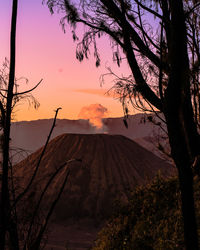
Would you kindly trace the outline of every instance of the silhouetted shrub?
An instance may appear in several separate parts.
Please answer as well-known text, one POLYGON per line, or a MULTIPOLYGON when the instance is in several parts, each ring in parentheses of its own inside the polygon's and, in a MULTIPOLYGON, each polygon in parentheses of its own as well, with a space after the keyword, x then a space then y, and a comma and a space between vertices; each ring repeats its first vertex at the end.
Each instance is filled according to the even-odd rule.
MULTIPOLYGON (((164 180, 158 175, 151 184, 145 187, 139 187, 133 192, 130 201, 126 207, 118 207, 116 213, 113 217, 101 231, 96 242, 96 245, 93 250, 114 249, 120 250, 125 249, 143 250, 148 249, 184 249, 183 227, 183 223, 181 215, 181 202, 179 186, 177 178, 172 178, 168 180, 164 180)), ((198 225, 200 224, 200 185, 199 180, 195 179, 195 187, 197 219, 198 225)))

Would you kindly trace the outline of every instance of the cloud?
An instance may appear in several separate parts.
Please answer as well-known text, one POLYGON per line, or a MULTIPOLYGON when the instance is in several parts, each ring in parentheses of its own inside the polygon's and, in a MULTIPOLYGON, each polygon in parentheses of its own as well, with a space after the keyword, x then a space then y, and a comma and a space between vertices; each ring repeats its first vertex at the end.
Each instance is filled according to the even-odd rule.
POLYGON ((76 92, 88 94, 97 95, 105 97, 109 97, 116 98, 117 96, 118 95, 113 92, 115 91, 110 91, 107 89, 75 89, 74 91, 76 92))
POLYGON ((91 105, 83 107, 80 112, 78 116, 78 118, 83 119, 88 119, 90 123, 98 129, 102 129, 103 128, 103 124, 102 119, 106 117, 107 117, 108 113, 108 109, 100 104, 91 104, 91 105))

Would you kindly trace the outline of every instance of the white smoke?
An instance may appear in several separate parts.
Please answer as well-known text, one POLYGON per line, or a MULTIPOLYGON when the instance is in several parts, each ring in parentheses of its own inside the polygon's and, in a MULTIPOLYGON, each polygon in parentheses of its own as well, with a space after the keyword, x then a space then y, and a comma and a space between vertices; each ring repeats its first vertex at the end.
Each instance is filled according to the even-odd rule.
POLYGON ((103 129, 103 124, 102 119, 107 117, 108 113, 108 109, 100 104, 91 104, 91 105, 83 107, 80 112, 78 116, 79 119, 88 119, 92 126, 96 127, 98 130, 103 129))

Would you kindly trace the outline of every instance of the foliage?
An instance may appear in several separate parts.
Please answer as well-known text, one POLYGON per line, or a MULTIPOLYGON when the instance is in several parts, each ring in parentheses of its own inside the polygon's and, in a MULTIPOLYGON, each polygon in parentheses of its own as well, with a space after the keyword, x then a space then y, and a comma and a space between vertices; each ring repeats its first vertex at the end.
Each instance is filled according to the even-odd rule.
POLYGON ((15 168, 12 164, 12 160, 10 154, 10 133, 11 121, 13 113, 13 108, 22 100, 28 100, 29 104, 33 104, 36 109, 39 105, 39 104, 32 95, 32 91, 38 87, 42 80, 31 89, 21 92, 18 91, 19 83, 23 80, 28 81, 24 78, 17 79, 15 75, 16 53, 16 30, 18 3, 18 0, 13 0, 12 5, 12 11, 10 39, 10 62, 6 59, 0 72, 0 130, 2 130, 2 134, 0 134, 0 144, 2 151, 2 166, 0 163, 0 247, 1 250, 10 249, 16 250, 25 249, 34 250, 41 249, 49 220, 62 193, 69 175, 69 168, 67 168, 69 161, 67 161, 57 168, 53 174, 49 178, 44 188, 39 194, 39 198, 35 204, 33 197, 34 191, 31 193, 32 184, 36 176, 49 141, 55 125, 58 112, 60 108, 57 108, 52 126, 36 166, 28 181, 27 185, 23 185, 23 180, 15 175, 15 168), (65 172, 63 181, 61 181, 58 191, 52 202, 49 203, 49 207, 44 210, 42 206, 43 197, 45 196, 49 187, 59 172, 65 167, 65 172))
MULTIPOLYGON (((24 100, 28 102, 29 106, 33 106, 36 109, 38 109, 40 105, 36 98, 31 94, 32 89, 27 91, 19 92, 18 89, 20 85, 20 84, 24 83, 28 84, 29 82, 30 81, 26 78, 24 77, 16 78, 15 76, 13 93, 12 108, 12 117, 13 115, 13 110, 16 106, 21 104, 20 101, 24 101, 24 100)), ((8 87, 9 83, 9 77, 10 63, 8 59, 6 57, 0 69, 0 101, 2 105, 1 105, 3 110, 6 110, 7 92, 8 87)), ((2 119, 2 114, 0 117, 0 130, 4 129, 3 128, 2 119)), ((42 80, 33 88, 33 90, 40 84, 42 80)))
POLYGON ((127 62, 131 72, 131 76, 116 79, 115 89, 120 96, 125 113, 125 119, 128 114, 128 101, 136 108, 151 110, 156 113, 160 112, 164 114, 171 151, 171 155, 179 173, 179 180, 181 191, 181 202, 184 221, 184 225, 185 245, 188 250, 193 249, 199 249, 197 229, 194 206, 193 183, 193 169, 200 169, 200 164, 193 164, 200 155, 200 136, 199 132, 200 116, 200 90, 199 86, 200 72, 200 2, 195 0, 168 0, 160 1, 154 0, 150 1, 138 0, 47 0, 46 2, 51 12, 60 11, 64 14, 61 20, 62 27, 66 27, 66 24, 70 24, 73 30, 72 33, 75 41, 78 41, 76 53, 77 59, 81 61, 88 56, 91 46, 94 46, 94 56, 96 59, 96 66, 100 65, 100 56, 97 49, 96 40, 103 35, 105 35, 110 38, 114 61, 120 66, 122 55, 127 62), (78 24, 84 25, 84 33, 81 41, 77 40, 75 33, 75 29, 78 24))
MULTIPOLYGON (((181 215, 181 203, 180 192, 177 178, 172 178, 168 180, 165 180, 160 177, 156 177, 152 183, 145 187, 139 187, 133 193, 128 205, 119 209, 118 210, 115 215, 100 232, 94 250, 113 249, 136 249, 184 249, 183 227, 183 223, 181 215)), ((198 222, 200 218, 200 202, 199 195, 200 185, 199 180, 195 180, 196 202, 197 218, 198 222)))
MULTIPOLYGON (((97 68, 101 62, 101 57, 98 50, 98 40, 104 36, 108 37, 110 40, 111 49, 113 53, 113 61, 120 67, 122 60, 127 59, 131 70, 134 71, 127 57, 128 49, 128 45, 125 40, 125 30, 129 30, 130 41, 131 45, 130 49, 135 55, 136 60, 145 81, 156 96, 162 101, 167 87, 168 86, 170 62, 171 32, 169 25, 171 21, 169 0, 162 4, 162 1, 122 0, 114 0, 110 1, 100 0, 43 0, 47 5, 51 13, 60 12, 62 16, 60 23, 64 31, 68 28, 68 24, 71 25, 73 40, 77 43, 76 56, 79 61, 86 59, 93 55, 96 61, 97 68), (84 24, 84 32, 80 34, 76 29, 79 24, 84 24)), ((200 91, 198 82, 200 70, 199 63, 200 54, 199 43, 200 39, 199 34, 200 26, 199 13, 200 1, 184 0, 183 9, 185 16, 185 24, 187 28, 187 46, 190 63, 189 67, 190 83, 195 120, 199 127, 199 105, 200 91)), ((157 106, 153 101, 148 98, 144 97, 144 90, 142 85, 137 82, 137 78, 133 72, 127 76, 122 75, 118 76, 113 72, 111 68, 107 68, 109 74, 113 75, 115 79, 114 89, 118 95, 125 111, 131 103, 135 109, 151 111, 155 111, 155 106, 159 110, 163 108, 157 106)))

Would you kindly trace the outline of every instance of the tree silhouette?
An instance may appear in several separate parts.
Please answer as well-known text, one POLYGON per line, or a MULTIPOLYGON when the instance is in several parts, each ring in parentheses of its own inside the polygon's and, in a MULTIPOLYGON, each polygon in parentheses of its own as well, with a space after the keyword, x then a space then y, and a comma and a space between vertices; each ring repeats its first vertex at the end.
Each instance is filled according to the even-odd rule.
POLYGON ((60 165, 56 170, 48 179, 44 190, 41 191, 40 198, 38 201, 34 202, 33 207, 27 206, 25 208, 24 204, 28 205, 30 192, 28 196, 27 193, 31 191, 32 184, 41 166, 41 162, 56 123, 57 114, 60 108, 55 111, 55 115, 52 126, 39 159, 28 184, 24 189, 17 190, 17 185, 20 186, 20 181, 17 183, 15 176, 14 177, 12 162, 10 158, 10 135, 11 117, 14 105, 24 98, 32 98, 33 103, 37 107, 38 103, 31 94, 32 91, 38 87, 42 80, 31 89, 26 91, 20 92, 17 91, 17 80, 15 76, 16 25, 17 21, 18 0, 13 0, 12 13, 10 43, 10 63, 6 59, 0 74, 0 130, 4 131, 1 133, 2 166, 0 178, 1 189, 0 192, 0 250, 9 249, 17 250, 22 249, 31 249, 36 250, 41 247, 43 236, 50 218, 67 182, 70 171, 68 167, 69 163, 76 161, 76 159, 69 160, 60 165), (39 223, 38 223, 41 207, 41 203, 49 187, 54 180, 63 168, 65 169, 64 181, 59 184, 58 191, 49 207, 39 223), (28 218, 26 218, 25 214, 28 214, 28 218), (9 70, 9 74, 7 74, 7 70, 9 70))
POLYGON ((0 104, 1 110, 1 117, 3 128, 3 143, 2 147, 3 155, 2 174, 1 187, 1 205, 0 224, 1 228, 0 229, 0 248, 5 250, 6 233, 9 231, 12 241, 13 239, 12 245, 16 247, 14 248, 19 250, 18 239, 16 224, 12 220, 10 206, 10 197, 8 180, 9 172, 8 174, 9 168, 9 150, 10 134, 11 116, 13 96, 13 92, 15 77, 15 53, 16 45, 15 47, 16 37, 16 30, 17 14, 17 10, 18 0, 13 1, 12 17, 11 24, 10 47, 10 64, 9 81, 7 91, 6 106, 5 110, 2 103, 0 104), (9 228, 8 230, 8 225, 13 225, 9 228))
POLYGON ((182 211, 184 222, 184 230, 185 244, 187 249, 198 249, 198 238, 193 193, 193 168, 199 168, 199 164, 194 164, 199 155, 200 143, 198 130, 199 126, 200 103, 199 86, 200 38, 199 34, 200 26, 199 27, 200 2, 193 0, 154 0, 150 1, 138 0, 56 0, 48 0, 46 2, 51 12, 60 11, 65 14, 61 20, 61 25, 65 29, 68 22, 72 27, 73 40, 78 41, 76 53, 77 59, 81 61, 88 57, 92 44, 97 67, 100 63, 100 57, 97 46, 96 40, 103 35, 107 35, 111 41, 113 52, 113 56, 119 67, 122 59, 121 55, 125 55, 132 74, 131 79, 127 77, 127 81, 118 81, 118 89, 123 91, 123 98, 128 98, 139 107, 147 107, 163 114, 167 126, 169 141, 171 149, 171 154, 178 170, 182 201, 182 211), (76 24, 83 24, 85 28, 82 39, 79 41, 76 31, 76 24))

